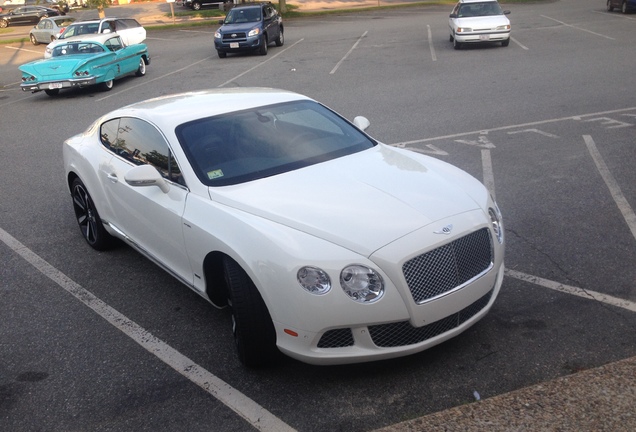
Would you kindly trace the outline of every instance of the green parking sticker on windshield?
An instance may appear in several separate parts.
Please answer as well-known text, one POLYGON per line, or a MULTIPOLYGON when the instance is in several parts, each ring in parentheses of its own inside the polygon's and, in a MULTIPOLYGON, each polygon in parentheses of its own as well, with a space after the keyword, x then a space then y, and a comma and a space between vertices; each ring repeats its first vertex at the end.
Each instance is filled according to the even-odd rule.
POLYGON ((216 169, 218 170, 209 171, 207 174, 209 179, 214 179, 219 178, 224 176, 224 175, 221 169, 216 169))

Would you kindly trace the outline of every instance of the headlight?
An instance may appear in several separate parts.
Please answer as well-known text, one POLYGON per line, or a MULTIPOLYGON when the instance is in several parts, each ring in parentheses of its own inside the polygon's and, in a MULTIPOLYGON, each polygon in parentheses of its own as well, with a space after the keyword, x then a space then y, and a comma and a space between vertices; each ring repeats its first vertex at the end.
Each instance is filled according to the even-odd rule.
POLYGON ((248 37, 256 36, 256 35, 260 34, 260 28, 254 28, 248 33, 248 37))
POLYGON ((470 28, 461 28, 461 27, 457 29, 457 33, 463 33, 472 32, 472 29, 470 28))
POLYGON ((489 214, 491 221, 491 225, 499 243, 502 244, 503 242, 504 236, 502 224, 502 217, 498 207, 495 203, 493 208, 489 208, 489 214))
POLYGON ((307 291, 313 294, 320 295, 327 293, 331 288, 331 284, 330 279, 326 272, 318 268, 307 266, 300 269, 297 274, 297 279, 300 285, 307 291))
POLYGON ((217 30, 214 34, 214 38, 217 39, 221 39, 221 37, 222 37, 220 32, 218 31, 217 30))
POLYGON ((510 25, 502 25, 504 26, 499 26, 495 29, 498 30, 508 30, 510 29, 510 25))
POLYGON ((371 303, 380 299, 384 293, 384 285, 381 276, 372 269, 368 267, 360 265, 350 265, 343 269, 340 276, 340 284, 345 293, 353 300, 359 303, 371 303))

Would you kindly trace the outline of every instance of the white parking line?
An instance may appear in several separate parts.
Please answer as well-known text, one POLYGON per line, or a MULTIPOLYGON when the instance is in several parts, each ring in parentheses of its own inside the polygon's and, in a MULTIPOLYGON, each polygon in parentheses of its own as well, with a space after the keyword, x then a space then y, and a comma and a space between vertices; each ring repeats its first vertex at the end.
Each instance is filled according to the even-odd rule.
POLYGON ((519 42, 519 41, 512 37, 509 38, 512 40, 512 41, 523 49, 525 50, 529 50, 530 49, 519 42))
POLYGON ((165 343, 108 305, 41 258, 1 228, 0 229, 0 240, 39 271, 115 327, 180 374, 201 388, 227 406, 248 422, 257 430, 269 432, 294 432, 295 430, 258 404, 240 392, 165 343))
POLYGON ((591 136, 585 134, 583 138, 594 161, 600 174, 610 191, 611 195, 624 218, 634 238, 636 239, 636 215, 623 194, 618 183, 605 163, 591 136))
POLYGON ((616 40, 614 38, 598 33, 582 28, 578 27, 574 25, 568 24, 562 21, 543 15, 541 15, 541 17, 557 22, 565 26, 579 30, 592 34, 605 38, 612 40, 616 40))
POLYGON ((243 76, 252 71, 258 68, 279 56, 288 50, 292 48, 304 40, 304 37, 296 42, 292 45, 282 50, 275 55, 267 57, 268 59, 239 74, 227 81, 219 85, 218 87, 223 87, 228 84, 243 76))
POLYGON ((18 47, 5 46, 5 48, 10 49, 17 51, 23 51, 35 53, 40 54, 42 54, 42 52, 18 47))
POLYGON ((450 139, 479 134, 485 134, 492 132, 521 128, 526 128, 540 125, 560 122, 570 120, 580 120, 588 117, 605 115, 623 113, 636 110, 636 106, 635 107, 627 108, 573 116, 563 117, 520 124, 497 127, 489 129, 481 129, 473 131, 434 137, 414 140, 390 144, 390 145, 402 148, 409 145, 418 144, 433 141, 437 141, 446 139, 450 139))
POLYGON ((427 29, 429 46, 431 53, 432 61, 437 61, 435 50, 433 44, 432 32, 431 31, 430 25, 427 25, 427 29))
POLYGON ((367 35, 368 31, 365 31, 358 39, 354 44, 352 47, 345 55, 336 65, 329 74, 334 74, 339 67, 347 58, 357 46, 363 38, 367 35))
POLYGON ((495 186, 494 176, 492 164, 491 155, 490 149, 481 149, 482 160, 483 182, 486 187, 491 194, 494 200, 496 201, 495 186))
POLYGON ((557 291, 577 296, 584 298, 591 299, 613 306, 619 307, 628 310, 632 312, 636 312, 636 303, 626 300, 621 299, 601 293, 589 290, 585 290, 580 288, 567 285, 552 281, 513 270, 505 269, 505 275, 511 277, 557 291))

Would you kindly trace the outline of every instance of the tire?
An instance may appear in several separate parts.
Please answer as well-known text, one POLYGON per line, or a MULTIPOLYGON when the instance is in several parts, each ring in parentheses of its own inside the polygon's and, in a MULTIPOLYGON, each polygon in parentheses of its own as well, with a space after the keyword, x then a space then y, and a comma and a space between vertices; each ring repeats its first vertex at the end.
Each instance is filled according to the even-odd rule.
POLYGON ((275 330, 271 317, 259 292, 245 271, 233 260, 225 257, 223 264, 225 279, 228 291, 228 302, 230 306, 232 315, 232 328, 239 359, 245 367, 257 367, 266 365, 272 362, 278 354, 275 330))
POLYGON ((455 50, 460 50, 462 46, 462 43, 458 42, 454 36, 453 38, 453 46, 455 50))
POLYGON ((266 34, 265 33, 262 37, 261 41, 261 45, 259 49, 259 54, 262 55, 267 55, 268 49, 268 42, 266 34))
POLYGON ((51 38, 51 42, 53 42, 57 40, 52 34, 51 38))
POLYGON ((614 8, 611 3, 611 0, 607 0, 607 11, 611 12, 615 9, 614 8))
POLYGON ((146 66, 145 62, 143 58, 140 58, 140 61, 138 69, 135 73, 135 74, 137 77, 141 77, 145 75, 146 73, 146 66))
POLYGON ((4 28, 8 27, 9 24, 7 20, 1 19, 0 22, 0 28, 4 28))
POLYGON ((48 96, 56 96, 58 95, 60 90, 58 89, 46 89, 45 92, 48 96))
POLYGON ((226 58, 227 54, 226 52, 221 51, 217 50, 218 57, 221 58, 226 58))
POLYGON ((92 199, 82 181, 77 177, 72 183, 71 191, 74 209, 77 221, 83 236, 87 243, 94 249, 100 251, 106 250, 112 243, 112 237, 106 232, 92 199))
POLYGON ((510 40, 511 39, 507 39, 503 41, 502 40, 501 44, 504 48, 505 47, 509 46, 510 40))
POLYGON ((113 87, 114 84, 112 79, 111 79, 100 84, 100 89, 103 91, 110 91, 113 87))
POLYGON ((275 43, 277 47, 283 46, 284 44, 284 32, 282 27, 281 26, 278 37, 275 39, 275 43))
POLYGON ((452 34, 450 34, 449 37, 449 41, 452 42, 454 41, 454 38, 452 34))
POLYGON ((200 10, 201 8, 201 3, 197 2, 193 2, 192 5, 192 9, 196 11, 200 10))
POLYGON ((30 40, 33 45, 38 45, 39 43, 36 38, 33 34, 30 34, 30 40))

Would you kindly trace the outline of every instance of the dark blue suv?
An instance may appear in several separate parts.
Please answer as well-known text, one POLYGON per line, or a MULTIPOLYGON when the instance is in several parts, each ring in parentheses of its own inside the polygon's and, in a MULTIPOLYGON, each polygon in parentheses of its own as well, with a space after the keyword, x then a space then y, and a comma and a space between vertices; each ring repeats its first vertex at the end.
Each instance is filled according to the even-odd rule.
POLYGON ((251 51, 257 51, 262 55, 267 55, 268 45, 273 42, 278 46, 282 46, 284 42, 284 30, 282 18, 272 4, 268 3, 253 3, 237 5, 230 10, 225 19, 219 22, 222 26, 214 33, 214 44, 220 58, 225 58, 227 53, 251 51))

